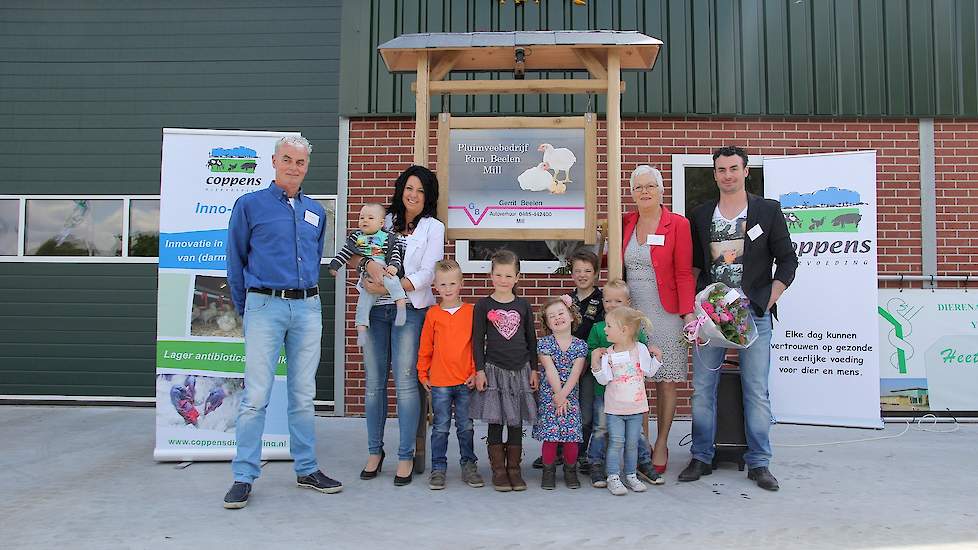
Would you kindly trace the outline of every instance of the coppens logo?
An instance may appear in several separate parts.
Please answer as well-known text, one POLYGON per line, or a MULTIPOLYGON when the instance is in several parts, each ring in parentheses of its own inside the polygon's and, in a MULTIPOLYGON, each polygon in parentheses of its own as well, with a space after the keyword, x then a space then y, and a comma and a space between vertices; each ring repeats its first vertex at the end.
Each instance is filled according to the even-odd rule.
MULTIPOLYGON (((838 233, 858 233, 862 217, 861 206, 866 205, 861 200, 858 192, 833 186, 807 193, 799 193, 795 192, 783 194, 779 197, 786 223, 791 234, 838 233)), ((793 247, 800 260, 814 258, 827 255, 862 255, 872 251, 872 239, 860 239, 843 240, 804 240, 792 241, 793 247)), ((869 261, 863 258, 844 257, 824 258, 826 265, 843 265, 869 261)))
POLYGON ((231 148, 216 147, 211 149, 206 166, 213 175, 209 176, 204 180, 207 189, 231 189, 235 187, 256 187, 262 185, 262 179, 258 177, 247 177, 246 174, 254 174, 259 162, 258 152, 250 148, 242 146, 236 146, 231 148))

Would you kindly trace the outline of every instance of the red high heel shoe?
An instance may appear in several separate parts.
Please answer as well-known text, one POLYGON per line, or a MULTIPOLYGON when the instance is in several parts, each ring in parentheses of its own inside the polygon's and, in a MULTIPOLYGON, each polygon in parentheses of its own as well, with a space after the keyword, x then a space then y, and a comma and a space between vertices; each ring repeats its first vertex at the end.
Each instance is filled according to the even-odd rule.
POLYGON ((667 468, 669 452, 668 447, 666 450, 666 464, 653 464, 653 467, 658 474, 663 474, 666 472, 667 468))

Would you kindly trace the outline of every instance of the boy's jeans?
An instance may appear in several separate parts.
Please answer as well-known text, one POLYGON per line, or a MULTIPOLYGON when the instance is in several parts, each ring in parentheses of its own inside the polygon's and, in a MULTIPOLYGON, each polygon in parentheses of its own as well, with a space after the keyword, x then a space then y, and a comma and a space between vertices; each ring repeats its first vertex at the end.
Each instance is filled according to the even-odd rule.
POLYGON ((454 406, 456 433, 459 445, 460 455, 460 464, 477 461, 474 451, 474 436, 473 423, 469 416, 469 399, 472 391, 465 384, 455 386, 441 387, 431 386, 431 394, 433 417, 433 423, 431 437, 431 458, 433 471, 447 471, 447 449, 452 417, 452 410, 454 406))
POLYGON ((637 463, 637 447, 640 434, 642 430, 642 413, 628 415, 605 414, 610 444, 607 456, 607 475, 617 475, 626 476, 636 473, 637 463), (624 450, 624 466, 622 469, 621 456, 624 450))
MULTIPOLYGON (((355 316, 355 326, 370 326, 370 312, 378 298, 380 297, 364 290, 360 284, 355 316)), ((391 299, 395 301, 399 300, 406 299, 406 293, 402 286, 400 279, 392 275, 385 275, 382 281, 391 299)), ((385 266, 383 260, 374 260, 376 261, 385 266)))
MULTIPOLYGON (((772 325, 771 313, 767 313, 761 318, 751 312, 758 330, 758 337, 750 347, 739 351, 740 368, 748 449, 745 460, 749 468, 768 467, 772 455, 769 434, 772 418, 768 390, 772 325)), ((715 450, 717 388, 721 372, 719 368, 728 349, 707 345, 694 349, 693 360, 692 437, 691 453, 694 458, 708 464, 712 462, 715 450)))
MULTIPOLYGON (((600 464, 605 462, 605 458, 607 438, 607 423, 604 411, 604 394, 593 396, 593 429, 587 453, 588 462, 592 465, 600 464)), ((651 463, 651 452, 649 443, 643 431, 640 430, 639 437, 637 457, 638 464, 644 464, 651 463)))

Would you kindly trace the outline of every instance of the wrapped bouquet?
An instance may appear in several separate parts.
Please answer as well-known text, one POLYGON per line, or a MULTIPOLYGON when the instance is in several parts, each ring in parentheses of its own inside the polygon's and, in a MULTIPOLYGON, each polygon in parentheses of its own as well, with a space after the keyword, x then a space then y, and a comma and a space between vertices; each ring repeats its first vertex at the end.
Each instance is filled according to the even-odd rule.
POLYGON ((722 283, 715 283, 708 286, 695 296, 694 309, 697 319, 684 327, 684 341, 691 345, 702 340, 701 345, 709 344, 713 346, 736 349, 744 349, 751 345, 757 338, 756 326, 750 314, 750 302, 735 289, 731 289, 722 283))

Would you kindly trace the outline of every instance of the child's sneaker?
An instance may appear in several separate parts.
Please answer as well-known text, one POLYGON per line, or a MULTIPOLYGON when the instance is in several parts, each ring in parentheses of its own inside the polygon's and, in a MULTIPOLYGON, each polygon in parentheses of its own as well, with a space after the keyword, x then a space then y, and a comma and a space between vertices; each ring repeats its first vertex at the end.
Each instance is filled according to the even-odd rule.
POLYGON ((651 462, 638 465, 636 473, 640 480, 653 485, 661 485, 665 483, 663 476, 655 469, 651 462))
POLYGON ((647 490, 647 486, 643 482, 639 480, 636 474, 629 474, 625 476, 624 485, 629 489, 635 492, 643 492, 647 490))
POLYGON ((607 487, 607 482, 604 470, 603 464, 599 463, 596 463, 590 466, 590 476, 592 487, 597 488, 603 488, 607 487))
POLYGON ((623 485, 619 475, 609 475, 606 481, 606 485, 608 489, 613 495, 617 496, 621 496, 626 495, 628 491, 624 485, 623 485))
POLYGON ((446 484, 446 475, 445 471, 439 470, 434 470, 430 473, 429 482, 429 488, 432 490, 440 490, 445 488, 446 484))
POLYGON ((480 488, 484 486, 484 480, 478 471, 476 463, 472 462, 466 462, 461 465, 462 475, 462 480, 469 486, 475 488, 480 488))

